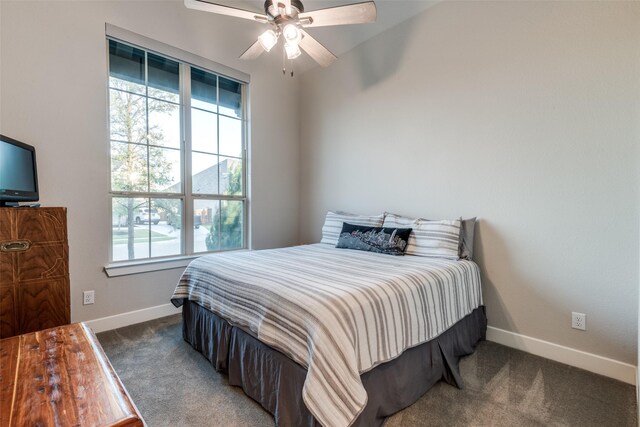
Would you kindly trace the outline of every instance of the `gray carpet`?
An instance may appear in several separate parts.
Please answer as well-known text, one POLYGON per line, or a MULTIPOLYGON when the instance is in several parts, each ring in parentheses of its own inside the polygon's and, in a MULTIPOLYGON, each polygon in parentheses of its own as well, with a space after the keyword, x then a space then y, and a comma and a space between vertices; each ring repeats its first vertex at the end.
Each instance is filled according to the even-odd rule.
MULTIPOLYGON (((440 382, 413 405, 389 418, 386 427, 427 426, 636 426, 635 390, 633 386, 493 343, 482 342, 475 353, 461 360, 461 372, 466 388, 462 390, 440 382)), ((225 376, 216 372, 205 358, 181 339, 181 317, 177 315, 98 334, 98 338, 116 370, 149 426, 274 426, 273 418, 239 388, 229 386, 225 376)))

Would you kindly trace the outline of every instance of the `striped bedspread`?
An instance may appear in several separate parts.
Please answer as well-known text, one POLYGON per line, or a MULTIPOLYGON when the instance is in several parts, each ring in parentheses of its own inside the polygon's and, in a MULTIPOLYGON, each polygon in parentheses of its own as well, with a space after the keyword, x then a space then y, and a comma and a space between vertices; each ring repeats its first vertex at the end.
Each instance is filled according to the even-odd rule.
POLYGON ((215 254, 201 257, 190 264, 181 278, 172 298, 174 305, 179 306, 188 298, 251 334, 264 343, 282 352, 308 370, 303 389, 303 400, 310 411, 323 426, 349 426, 366 405, 367 396, 359 375, 379 364, 397 357, 406 349, 418 345, 436 337, 482 304, 481 286, 478 265, 469 261, 456 261, 410 256, 395 256, 336 248, 324 243, 279 249, 215 254))

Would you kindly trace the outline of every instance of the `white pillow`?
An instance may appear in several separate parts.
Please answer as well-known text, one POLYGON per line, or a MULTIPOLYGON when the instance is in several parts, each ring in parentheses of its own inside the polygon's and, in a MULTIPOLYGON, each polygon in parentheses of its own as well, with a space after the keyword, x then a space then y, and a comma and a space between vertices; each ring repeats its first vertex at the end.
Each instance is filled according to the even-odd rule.
POLYGON ((365 216, 352 214, 344 212, 337 212, 329 211, 326 216, 322 231, 322 238, 321 243, 326 243, 335 246, 337 244, 344 222, 357 225, 376 227, 381 227, 384 220, 384 213, 376 216, 365 216))
POLYGON ((458 260, 459 256, 458 252, 459 248, 461 225, 461 219, 432 221, 420 218, 416 219, 403 217, 393 214, 386 214, 384 221, 383 227, 412 228, 405 253, 407 255, 413 255, 427 257, 434 257, 458 260))

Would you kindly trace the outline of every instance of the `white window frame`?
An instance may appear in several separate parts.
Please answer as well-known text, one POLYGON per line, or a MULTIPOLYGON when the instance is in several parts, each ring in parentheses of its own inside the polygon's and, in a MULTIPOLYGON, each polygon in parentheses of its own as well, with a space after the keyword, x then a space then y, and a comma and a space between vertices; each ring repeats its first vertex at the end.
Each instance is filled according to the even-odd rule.
MULTIPOLYGON (((250 83, 249 75, 221 64, 119 27, 106 23, 105 30, 107 47, 106 52, 108 65, 108 47, 109 39, 138 47, 144 50, 178 61, 180 64, 181 106, 183 112, 191 109, 190 70, 192 66, 242 83, 244 87, 242 94, 243 113, 242 126, 244 147, 242 155, 243 193, 240 199, 244 201, 243 236, 243 249, 233 249, 242 251, 250 249, 251 236, 250 215, 249 155, 250 139, 249 95, 250 83)), ((194 223, 193 208, 194 200, 239 200, 238 196, 210 195, 193 195, 191 191, 191 114, 183 114, 181 120, 183 124, 182 157, 182 184, 183 192, 179 195, 173 195, 169 198, 179 198, 184 200, 182 215, 184 231, 181 244, 182 255, 148 258, 124 261, 112 261, 113 255, 112 232, 109 228, 109 262, 104 268, 106 275, 111 277, 185 267, 193 259, 211 252, 197 253, 190 253, 188 248, 193 248, 193 233, 186 230, 193 230, 194 223)), ((141 194, 137 197, 166 198, 164 194, 159 193, 141 194)), ((114 196, 126 195, 123 193, 112 191, 110 179, 108 191, 111 201, 114 196)), ((109 67, 107 66, 107 83, 109 78, 109 67)), ((107 117, 110 113, 107 108, 107 117)))

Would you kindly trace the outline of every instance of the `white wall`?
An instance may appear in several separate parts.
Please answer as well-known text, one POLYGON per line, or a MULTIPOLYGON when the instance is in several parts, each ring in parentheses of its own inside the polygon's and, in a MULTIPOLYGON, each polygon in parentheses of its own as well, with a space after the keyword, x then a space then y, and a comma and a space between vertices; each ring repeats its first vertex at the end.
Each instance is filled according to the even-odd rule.
POLYGON ((108 279, 101 270, 107 262, 111 218, 109 196, 109 146, 107 136, 107 111, 105 21, 121 27, 251 74, 251 123, 252 247, 262 248, 292 245, 298 242, 298 128, 282 125, 284 118, 297 123, 297 79, 283 78, 275 55, 250 63, 236 59, 247 46, 232 35, 245 32, 259 34, 261 27, 250 22, 225 18, 186 9, 181 1, 165 2, 134 1, 128 2, 73 1, 67 2, 15 2, 3 0, 0 27, 1 76, 0 129, 2 133, 37 146, 41 202, 45 206, 67 206, 68 210, 72 312, 72 321, 93 319, 167 303, 182 271, 175 270, 108 279), (82 290, 96 290, 96 304, 82 307, 82 290))
POLYGON ((640 131, 640 2, 471 2, 447 1, 363 44, 342 57, 330 68, 305 72, 301 84, 301 241, 318 242, 324 214, 329 208, 365 213, 393 212, 432 219, 477 216, 476 256, 482 270, 489 325, 632 364, 637 362, 639 223, 638 143, 640 131), (588 331, 582 332, 570 328, 570 311, 586 312, 588 331))

